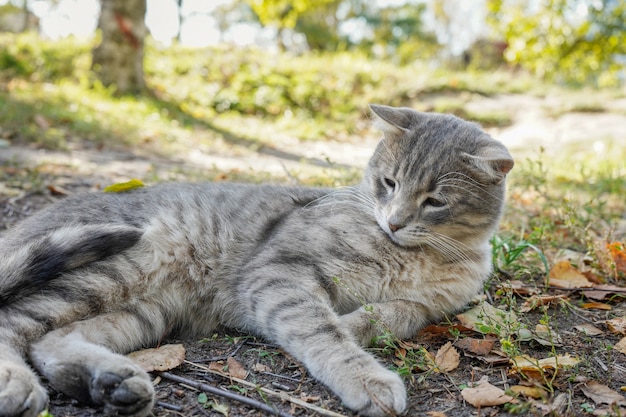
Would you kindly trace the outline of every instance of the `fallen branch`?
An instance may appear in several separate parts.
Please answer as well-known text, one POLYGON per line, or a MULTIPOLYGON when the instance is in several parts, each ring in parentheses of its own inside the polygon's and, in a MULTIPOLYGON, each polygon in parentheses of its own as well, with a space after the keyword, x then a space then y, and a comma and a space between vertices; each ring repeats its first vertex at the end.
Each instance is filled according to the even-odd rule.
POLYGON ((199 382, 166 372, 160 372, 159 375, 164 378, 168 379, 172 381, 184 384, 199 390, 226 398, 230 400, 239 402, 263 411, 271 415, 275 415, 281 417, 293 417, 292 415, 284 412, 282 412, 271 406, 248 397, 243 396, 230 391, 220 389, 204 383, 199 382))
POLYGON ((264 387, 260 387, 259 385, 251 383, 245 380, 234 377, 227 374, 212 370, 205 366, 188 361, 183 361, 186 363, 207 372, 227 378, 239 384, 262 391, 264 393, 270 396, 277 397, 282 400, 287 401, 301 407, 315 412, 321 415, 332 417, 346 417, 346 416, 308 403, 295 397, 291 396, 284 392, 277 392, 264 387))

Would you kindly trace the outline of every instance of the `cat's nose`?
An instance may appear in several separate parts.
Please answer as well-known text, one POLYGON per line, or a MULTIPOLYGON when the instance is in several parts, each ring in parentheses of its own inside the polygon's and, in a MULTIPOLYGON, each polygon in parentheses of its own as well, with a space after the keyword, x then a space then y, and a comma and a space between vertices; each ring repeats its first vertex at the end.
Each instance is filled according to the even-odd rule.
POLYGON ((390 223, 387 224, 392 232, 396 232, 396 231, 405 227, 404 225, 397 225, 390 223))

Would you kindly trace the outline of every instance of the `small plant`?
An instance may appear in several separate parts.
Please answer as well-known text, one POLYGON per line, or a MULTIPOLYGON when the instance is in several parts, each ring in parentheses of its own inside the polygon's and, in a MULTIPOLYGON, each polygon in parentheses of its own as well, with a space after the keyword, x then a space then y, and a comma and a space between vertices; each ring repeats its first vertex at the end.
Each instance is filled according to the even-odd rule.
POLYGON ((492 253, 492 262, 496 271, 506 274, 507 269, 516 272, 529 272, 529 265, 520 262, 523 256, 530 250, 534 252, 541 262, 544 269, 542 273, 547 274, 549 270, 549 264, 546 256, 537 244, 542 238, 544 232, 543 228, 535 228, 531 234, 525 237, 523 230, 521 236, 517 239, 511 236, 506 236, 496 235, 491 239, 492 253))

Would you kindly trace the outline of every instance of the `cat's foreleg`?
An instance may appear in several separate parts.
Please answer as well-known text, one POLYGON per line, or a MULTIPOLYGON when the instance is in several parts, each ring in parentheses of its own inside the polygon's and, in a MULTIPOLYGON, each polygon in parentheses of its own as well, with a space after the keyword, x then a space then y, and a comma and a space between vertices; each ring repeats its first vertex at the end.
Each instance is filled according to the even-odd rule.
POLYGON ((150 323, 137 314, 126 312, 119 312, 100 316, 87 320, 76 322, 47 334, 31 346, 31 360, 36 368, 46 377, 54 388, 82 401, 91 402, 104 407, 104 412, 109 415, 120 415, 140 417, 148 415, 152 407, 154 399, 154 391, 148 374, 132 361, 126 357, 114 352, 126 352, 150 343, 157 338, 156 334, 163 331, 158 319, 150 323))
POLYGON ((342 325, 337 315, 330 306, 330 301, 319 295, 321 290, 301 288, 285 296, 290 291, 281 291, 279 281, 270 281, 258 279, 265 284, 254 289, 254 301, 251 306, 256 317, 256 327, 304 364, 315 378, 326 385, 339 396, 346 406, 365 416, 387 416, 399 414, 406 408, 406 392, 403 381, 398 374, 382 366, 375 358, 360 347, 342 325))
POLYGON ((362 346, 370 346, 378 336, 390 333, 399 339, 405 339, 414 336, 420 328, 436 318, 424 304, 418 302, 406 300, 394 300, 386 302, 376 303, 363 306, 356 310, 340 317, 342 326, 350 332, 362 346))

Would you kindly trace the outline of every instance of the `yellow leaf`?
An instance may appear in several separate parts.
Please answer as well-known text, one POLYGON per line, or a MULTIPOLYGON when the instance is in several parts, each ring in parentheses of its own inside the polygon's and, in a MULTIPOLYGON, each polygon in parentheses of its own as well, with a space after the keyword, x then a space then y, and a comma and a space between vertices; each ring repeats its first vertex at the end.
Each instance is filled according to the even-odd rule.
POLYGON ((108 186, 103 189, 104 192, 108 192, 117 193, 126 192, 136 188, 140 188, 146 186, 141 180, 137 179, 131 179, 130 181, 119 183, 113 184, 108 186))
POLYGON ((440 348, 437 352, 435 358, 436 370, 445 373, 449 372, 457 368, 459 364, 460 360, 460 356, 457 350, 453 347, 451 342, 448 342, 440 348))
POLYGON ((606 311, 612 310, 612 306, 608 304, 599 302, 589 302, 581 304, 583 305, 580 306, 585 309, 589 309, 608 310, 606 311))
POLYGON ((558 355, 554 357, 545 358, 539 360, 525 355, 516 357, 511 360, 513 370, 525 372, 528 371, 536 371, 554 369, 565 367, 570 367, 576 365, 580 360, 569 355, 568 353, 564 355, 558 355))
POLYGON ((510 386, 511 391, 517 394, 521 394, 527 397, 538 399, 547 397, 546 391, 539 387, 533 386, 534 387, 518 385, 510 386))
POLYGON ((577 288, 590 287, 593 285, 582 272, 572 266, 568 260, 559 262, 550 270, 549 277, 549 285, 561 288, 577 288))
POLYGON ((618 273, 621 272, 626 274, 626 245, 622 243, 618 242, 607 243, 607 248, 615 265, 616 270, 618 273))

